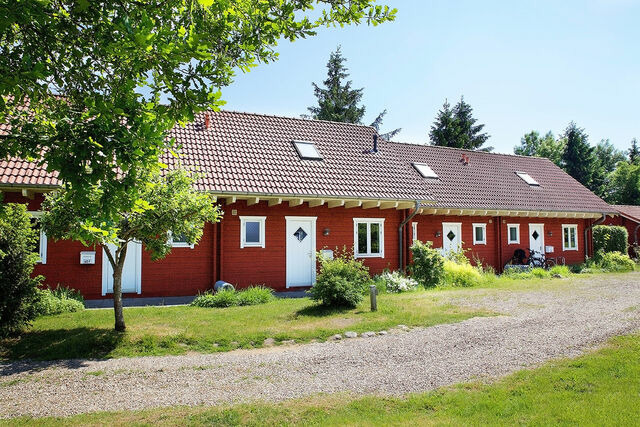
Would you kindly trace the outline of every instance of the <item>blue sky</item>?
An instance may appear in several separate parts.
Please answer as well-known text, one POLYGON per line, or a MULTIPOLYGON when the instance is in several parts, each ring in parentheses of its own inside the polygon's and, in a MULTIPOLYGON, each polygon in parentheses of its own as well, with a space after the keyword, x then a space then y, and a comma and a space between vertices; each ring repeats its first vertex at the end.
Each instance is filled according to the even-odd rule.
POLYGON ((627 149, 632 137, 640 137, 640 1, 629 0, 537 1, 459 1, 377 0, 399 9, 396 21, 375 27, 366 25, 321 30, 317 36, 292 43, 284 42, 278 47, 280 58, 277 62, 259 66, 248 73, 238 75, 233 85, 223 90, 223 97, 227 102, 226 109, 291 116, 307 113, 306 107, 315 103, 311 82, 321 82, 326 76, 326 63, 331 51, 341 44, 354 87, 364 87, 363 103, 367 106, 366 123, 370 123, 381 110, 388 109, 383 129, 404 128, 395 140, 421 143, 428 142, 428 130, 445 97, 454 103, 462 94, 474 109, 475 116, 491 136, 488 142, 499 152, 511 152, 524 133, 532 130, 561 132, 572 119, 586 130, 592 143, 608 137, 619 149, 627 149))

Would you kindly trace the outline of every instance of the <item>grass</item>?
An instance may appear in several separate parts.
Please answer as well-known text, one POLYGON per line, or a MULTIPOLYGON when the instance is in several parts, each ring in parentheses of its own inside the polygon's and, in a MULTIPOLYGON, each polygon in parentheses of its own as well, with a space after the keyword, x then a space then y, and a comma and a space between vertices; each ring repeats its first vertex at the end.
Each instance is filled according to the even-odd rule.
POLYGON ((553 362, 533 370, 523 370, 492 383, 474 382, 439 389, 435 391, 398 398, 370 396, 358 397, 343 394, 315 396, 276 404, 258 403, 216 407, 173 407, 136 411, 106 412, 59 418, 34 419, 26 417, 8 421, 9 425, 37 425, 48 426, 73 425, 187 425, 372 425, 637 425, 640 414, 640 335, 613 338, 606 347, 578 358, 553 362))
POLYGON ((265 338, 274 338, 277 342, 288 340, 303 342, 326 339, 332 335, 350 330, 358 332, 377 331, 403 324, 410 326, 424 326, 461 321, 472 317, 492 314, 487 312, 460 308, 440 303, 436 293, 425 291, 412 293, 379 296, 378 312, 370 312, 367 300, 353 310, 329 310, 321 308, 308 299, 282 299, 261 305, 223 308, 203 308, 186 306, 125 308, 127 333, 113 332, 113 310, 88 310, 38 318, 30 329, 17 339, 0 341, 0 356, 5 359, 35 359, 104 358, 177 354, 192 352, 210 353, 235 349, 261 347, 265 338))

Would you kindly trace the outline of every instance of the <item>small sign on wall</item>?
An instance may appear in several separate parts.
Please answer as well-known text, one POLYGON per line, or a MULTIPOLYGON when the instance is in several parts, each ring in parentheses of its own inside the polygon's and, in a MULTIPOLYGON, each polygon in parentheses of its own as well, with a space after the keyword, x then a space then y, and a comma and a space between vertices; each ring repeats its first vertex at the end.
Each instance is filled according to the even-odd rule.
POLYGON ((80 264, 86 265, 90 265, 95 264, 95 251, 81 251, 80 254, 80 264))
POLYGON ((553 253, 554 251, 554 246, 545 246, 545 253, 553 253))

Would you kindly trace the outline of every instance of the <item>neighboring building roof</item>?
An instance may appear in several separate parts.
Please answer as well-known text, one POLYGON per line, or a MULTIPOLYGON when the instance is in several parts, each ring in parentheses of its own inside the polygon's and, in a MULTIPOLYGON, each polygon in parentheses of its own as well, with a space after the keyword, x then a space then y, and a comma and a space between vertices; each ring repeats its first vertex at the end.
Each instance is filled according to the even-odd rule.
POLYGON ((635 221, 636 222, 640 223, 640 206, 628 205, 612 205, 619 213, 626 217, 635 221))
MULTIPOLYGON (((191 124, 173 129, 169 137, 175 137, 182 154, 179 160, 168 154, 162 157, 165 163, 174 166, 179 162, 202 173, 204 177, 198 183, 198 189, 220 194, 238 194, 292 197, 345 198, 404 201, 421 200, 439 208, 611 213, 615 210, 547 159, 469 151, 449 148, 379 141, 378 153, 371 152, 376 131, 372 127, 334 122, 227 111, 220 112, 199 114, 191 124), (292 141, 313 141, 322 160, 302 160, 292 141), (437 175, 437 179, 423 177, 411 163, 425 163, 437 175), (527 172, 540 186, 528 184, 514 172, 527 172)), ((58 185, 57 179, 32 163, 11 160, 0 162, 0 185, 58 185)))

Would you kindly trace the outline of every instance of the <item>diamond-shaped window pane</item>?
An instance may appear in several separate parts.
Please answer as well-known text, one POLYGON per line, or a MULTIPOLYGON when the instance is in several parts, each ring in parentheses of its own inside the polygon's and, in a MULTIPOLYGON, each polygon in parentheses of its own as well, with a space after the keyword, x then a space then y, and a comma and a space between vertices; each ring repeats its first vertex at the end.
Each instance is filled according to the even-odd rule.
POLYGON ((447 233, 447 238, 451 241, 453 241, 455 239, 456 235, 453 231, 449 231, 448 235, 447 233))
POLYGON ((535 230, 532 234, 532 237, 535 239, 533 240, 537 240, 539 236, 538 232, 536 231, 535 230))
POLYGON ((307 234, 301 227, 296 230, 293 235, 301 242, 307 235, 307 234))

